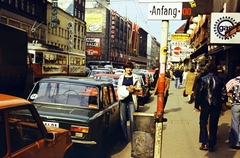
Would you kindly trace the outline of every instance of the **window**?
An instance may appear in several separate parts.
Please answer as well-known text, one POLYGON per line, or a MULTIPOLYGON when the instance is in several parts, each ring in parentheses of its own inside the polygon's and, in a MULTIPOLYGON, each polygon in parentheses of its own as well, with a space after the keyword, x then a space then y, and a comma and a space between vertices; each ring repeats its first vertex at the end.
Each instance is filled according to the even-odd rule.
POLYGON ((26 109, 18 109, 9 111, 8 116, 9 130, 11 149, 11 151, 14 152, 37 141, 44 138, 44 137, 39 128, 36 120, 32 116, 30 109, 26 109))
POLYGON ((22 29, 24 29, 27 33, 29 37, 30 29, 30 25, 28 25, 24 23, 22 25, 22 29))
POLYGON ((7 18, 5 17, 1 17, 0 19, 1 21, 0 22, 6 24, 7 24, 7 18))
POLYGON ((18 0, 15 0, 15 7, 18 8, 18 0))
POLYGON ((42 102, 58 104, 69 105, 79 106, 87 108, 98 108, 98 88, 94 86, 88 85, 67 83, 47 82, 39 82, 35 87, 30 98, 32 101, 37 102, 42 102))
POLYGON ((21 9, 24 10, 24 0, 21 0, 21 9))
POLYGON ((0 111, 0 145, 1 143, 0 157, 4 157, 5 156, 7 152, 7 148, 6 135, 5 126, 6 128, 5 124, 4 113, 0 111))
POLYGON ((32 14, 35 15, 35 6, 36 5, 32 4, 32 14))
POLYGON ((106 107, 110 106, 109 93, 108 88, 107 87, 103 87, 103 96, 104 106, 106 107))
POLYGON ((10 25, 20 28, 20 22, 10 19, 9 20, 9 25, 10 25))
POLYGON ((112 105, 115 101, 114 98, 113 90, 111 86, 109 86, 109 87, 110 101, 112 105))
POLYGON ((28 1, 27 3, 27 11, 29 14, 30 10, 30 5, 28 1))

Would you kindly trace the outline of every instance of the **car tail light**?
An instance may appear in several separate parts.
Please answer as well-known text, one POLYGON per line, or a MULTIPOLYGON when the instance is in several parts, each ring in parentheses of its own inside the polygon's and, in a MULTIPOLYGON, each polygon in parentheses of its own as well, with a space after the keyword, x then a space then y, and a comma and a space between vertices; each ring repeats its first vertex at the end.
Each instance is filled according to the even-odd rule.
POLYGON ((89 127, 80 126, 72 125, 71 126, 70 130, 71 132, 75 132, 88 133, 89 131, 89 127))

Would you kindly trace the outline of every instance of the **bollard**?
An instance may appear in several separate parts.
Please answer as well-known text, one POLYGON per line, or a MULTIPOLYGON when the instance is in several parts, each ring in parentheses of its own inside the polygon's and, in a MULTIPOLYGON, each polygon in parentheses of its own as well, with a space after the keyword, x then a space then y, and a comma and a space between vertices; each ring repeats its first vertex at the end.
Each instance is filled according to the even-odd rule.
POLYGON ((138 158, 152 158, 154 157, 154 153, 155 135, 155 129, 154 114, 137 112, 134 112, 133 115, 133 126, 132 143, 131 141, 132 148, 131 153, 131 157, 138 158))

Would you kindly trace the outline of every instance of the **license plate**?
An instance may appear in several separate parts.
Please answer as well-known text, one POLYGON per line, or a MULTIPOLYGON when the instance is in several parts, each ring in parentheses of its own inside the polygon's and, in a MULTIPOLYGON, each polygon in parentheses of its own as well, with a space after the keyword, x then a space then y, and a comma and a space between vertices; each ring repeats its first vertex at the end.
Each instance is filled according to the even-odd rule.
POLYGON ((56 127, 59 127, 59 123, 49 122, 47 122, 43 121, 44 125, 56 127))

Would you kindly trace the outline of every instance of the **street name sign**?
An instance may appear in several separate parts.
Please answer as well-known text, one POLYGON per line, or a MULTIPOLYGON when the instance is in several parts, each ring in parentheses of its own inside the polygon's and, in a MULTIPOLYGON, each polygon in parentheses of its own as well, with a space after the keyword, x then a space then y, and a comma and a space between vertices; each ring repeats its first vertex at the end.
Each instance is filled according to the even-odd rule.
POLYGON ((182 18, 182 3, 178 2, 180 3, 149 3, 148 6, 148 20, 181 20, 182 18))

